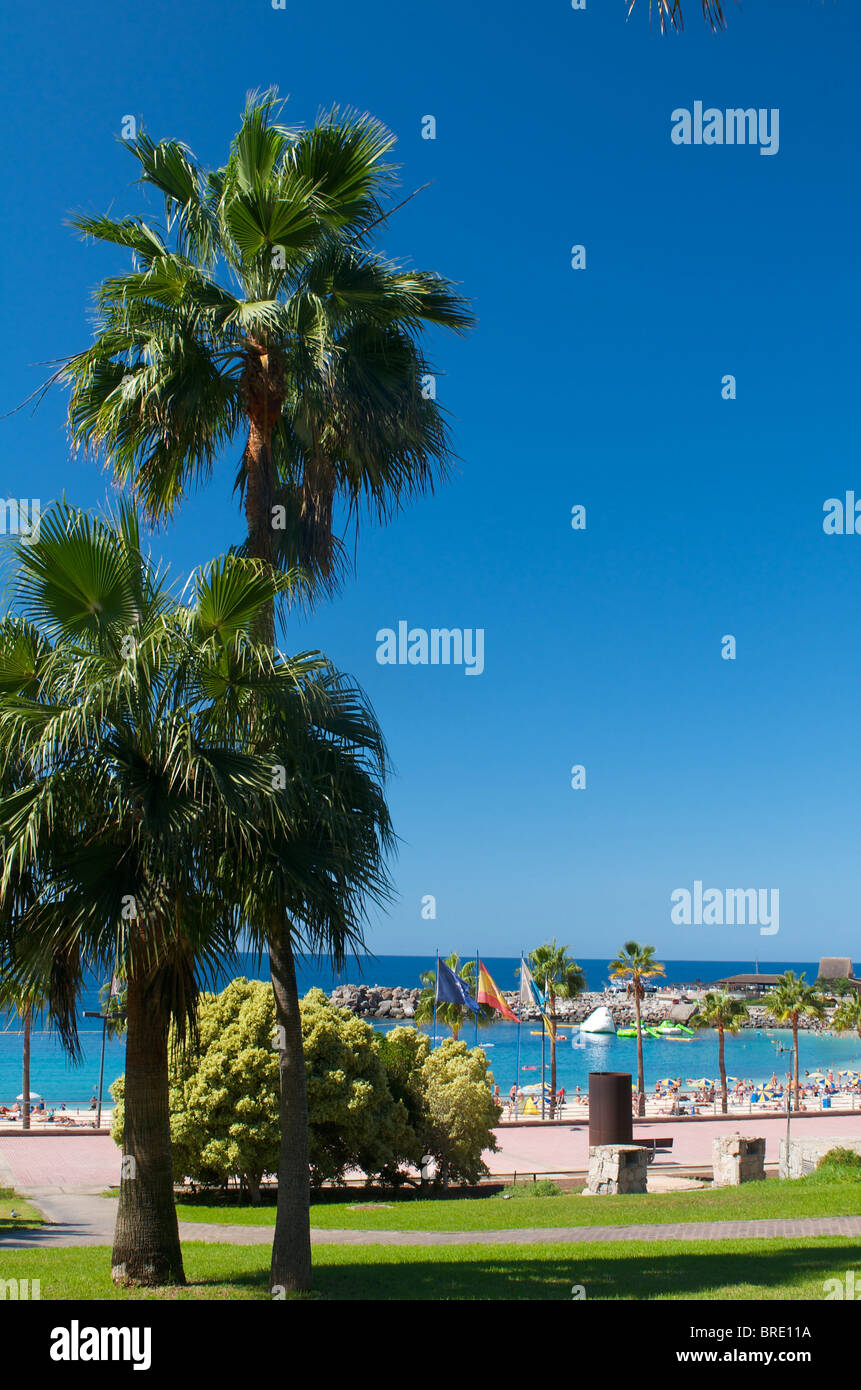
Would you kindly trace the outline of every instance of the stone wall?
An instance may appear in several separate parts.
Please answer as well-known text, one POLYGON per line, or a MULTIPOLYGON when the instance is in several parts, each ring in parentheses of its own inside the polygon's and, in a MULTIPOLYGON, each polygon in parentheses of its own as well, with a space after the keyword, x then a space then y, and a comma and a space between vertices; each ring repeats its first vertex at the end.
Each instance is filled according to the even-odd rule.
POLYGON ((780 1141, 779 1157, 779 1177, 799 1178, 815 1171, 819 1161, 831 1148, 846 1148, 861 1154, 861 1139, 850 1139, 843 1137, 826 1136, 822 1138, 790 1139, 788 1164, 787 1159, 785 1138, 780 1141))

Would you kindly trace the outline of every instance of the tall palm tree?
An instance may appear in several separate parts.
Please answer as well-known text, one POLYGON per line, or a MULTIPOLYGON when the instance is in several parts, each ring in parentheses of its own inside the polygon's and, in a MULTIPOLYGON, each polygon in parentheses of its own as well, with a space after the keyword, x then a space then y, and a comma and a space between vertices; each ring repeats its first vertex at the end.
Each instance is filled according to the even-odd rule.
POLYGON ((726 1115, 728 1107, 727 1082, 725 1064, 725 1033, 737 1034, 743 1021, 748 1017, 747 1010, 743 1002, 732 998, 727 992, 711 990, 704 995, 693 1022, 695 1028, 713 1028, 718 1032, 719 1054, 719 1071, 721 1086, 721 1112, 726 1115))
MULTIPOLYGON (((451 1030, 452 1038, 457 1041, 463 1026, 476 1016, 462 1005, 442 1002, 436 1005, 436 969, 420 973, 420 979, 423 989, 416 1007, 415 1022, 419 1025, 432 1023, 434 1019, 451 1030)), ((458 953, 453 953, 445 959, 445 964, 465 981, 474 997, 477 986, 475 959, 468 959, 462 964, 458 953)), ((495 1011, 486 1005, 479 1005, 478 1022, 480 1027, 490 1026, 496 1016, 495 1011)))
MULTIPOLYGON (((431 272, 402 270, 372 249, 373 234, 388 218, 385 201, 392 189, 391 134, 371 117, 333 111, 306 132, 285 127, 274 91, 250 99, 225 165, 205 172, 179 140, 154 142, 144 134, 129 143, 145 186, 163 196, 165 227, 160 229, 141 218, 78 217, 80 232, 133 253, 133 269, 103 282, 96 296, 97 324, 94 345, 69 360, 62 373, 71 383, 69 417, 73 440, 101 456, 119 479, 129 482, 151 518, 169 519, 189 492, 210 478, 216 460, 237 442, 242 451, 237 480, 246 515, 245 554, 277 567, 300 566, 309 591, 335 588, 344 575, 346 549, 338 532, 337 505, 355 528, 362 513, 384 522, 414 495, 429 491, 449 471, 451 456, 445 417, 430 386, 434 375, 423 345, 425 330, 436 325, 462 334, 473 322, 466 305, 447 280, 431 272)), ((268 941, 277 1023, 289 1040, 281 1055, 282 1162, 272 1268, 273 1284, 296 1290, 311 1286, 307 1186, 300 1170, 307 1147, 305 1083, 291 921, 273 904, 258 925, 268 941)), ((274 646, 274 607, 260 618, 257 635, 274 646)))
POLYGON ((777 984, 768 1001, 768 1009, 775 1021, 791 1023, 793 1035, 793 1098, 798 1104, 799 1086, 799 1019, 804 1016, 819 1019, 824 1018, 824 1002, 821 994, 815 986, 806 983, 804 971, 797 978, 792 970, 788 970, 778 978, 777 984))
POLYGON ((557 1060, 556 1005, 557 998, 574 998, 586 989, 586 976, 578 963, 568 956, 568 947, 558 945, 555 937, 551 942, 542 944, 529 953, 529 965, 536 984, 545 996, 550 1048, 551 1092, 549 1107, 550 1118, 554 1119, 556 1103, 557 1060))
POLYGON ((197 574, 190 606, 179 602, 141 554, 137 520, 128 508, 114 525, 60 509, 43 518, 39 541, 19 549, 18 602, 42 643, 22 662, 19 621, 8 619, 0 633, 0 751, 30 765, 30 784, 0 802, 5 881, 27 866, 34 845, 47 865, 45 890, 5 937, 5 963, 13 980, 49 981, 51 1011, 70 1051, 76 1051, 75 1002, 85 967, 116 970, 125 978, 127 1018, 124 1159, 112 1265, 115 1280, 127 1283, 181 1282, 184 1278, 173 1197, 168 1105, 167 1046, 171 1021, 180 1042, 193 1033, 200 976, 231 955, 252 901, 286 900, 314 942, 322 919, 349 941, 362 911, 360 892, 385 893, 381 853, 391 833, 379 785, 380 735, 360 695, 318 658, 278 659, 250 635, 275 586, 257 563, 234 557, 197 574))
POLYGON ((665 975, 665 965, 654 960, 655 947, 646 945, 641 945, 635 941, 628 941, 616 959, 609 964, 610 978, 627 981, 627 993, 633 999, 637 1034, 637 1062, 638 1068, 637 1091, 637 1114, 641 1117, 645 1115, 645 1096, 642 1036, 641 1002, 645 995, 644 980, 665 975))

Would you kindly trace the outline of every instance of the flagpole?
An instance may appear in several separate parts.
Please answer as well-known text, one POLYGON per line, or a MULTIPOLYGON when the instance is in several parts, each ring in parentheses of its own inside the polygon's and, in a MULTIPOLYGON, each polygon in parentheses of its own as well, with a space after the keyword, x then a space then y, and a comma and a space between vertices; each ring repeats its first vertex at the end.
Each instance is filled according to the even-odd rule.
POLYGON ((542 1096, 541 1115, 543 1121, 545 1117, 545 1049, 546 1027, 546 1015, 543 1010, 541 1015, 542 1021, 542 1075, 541 1092, 542 1096))
MULTIPOLYGON (((521 1031, 523 999, 522 991, 523 987, 523 979, 522 970, 524 962, 522 951, 521 953, 520 988, 518 998, 518 1019, 515 1088, 519 1087, 521 1045, 521 1031)), ((515 1089, 515 1119, 517 1114, 517 1098, 515 1089)))
POLYGON ((437 1034, 437 1000, 439 980, 439 954, 437 948, 436 955, 435 974, 434 997, 433 1024, 432 1050, 436 1048, 437 1034))

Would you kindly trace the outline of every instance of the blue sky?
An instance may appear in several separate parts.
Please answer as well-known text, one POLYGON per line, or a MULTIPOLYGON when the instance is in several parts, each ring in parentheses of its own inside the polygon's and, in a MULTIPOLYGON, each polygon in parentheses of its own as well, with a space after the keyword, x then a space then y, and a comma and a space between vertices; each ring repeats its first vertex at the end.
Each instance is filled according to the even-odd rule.
MULTIPOLYGON (((88 342, 90 290, 116 263, 105 251, 76 242, 63 222, 72 210, 149 212, 133 182, 134 164, 117 140, 124 115, 141 117, 152 137, 182 137, 205 163, 221 163, 248 90, 277 83, 297 124, 334 102, 372 111, 398 134, 403 192, 434 182, 391 221, 382 249, 460 281, 481 322, 467 341, 434 341, 439 397, 450 412, 461 469, 451 485, 360 541, 357 578, 338 601, 290 628, 296 647, 317 646, 365 684, 386 730, 396 771, 389 794, 400 842, 393 909, 374 918, 368 945, 381 954, 475 949, 503 956, 554 934, 582 956, 604 956, 632 935, 684 959, 809 958, 825 952, 858 956, 861 650, 857 639, 861 536, 824 536, 822 502, 861 487, 856 420, 859 310, 856 62, 861 16, 852 0, 747 0, 722 36, 709 35, 692 0, 686 33, 661 40, 642 12, 625 23, 625 0, 488 5, 369 3, 176 2, 112 7, 83 0, 73 6, 3 11, 4 48, 18 56, 5 75, 4 199, 0 207, 6 328, 1 410, 11 409, 40 383, 43 366, 88 342), (486 670, 472 679, 456 667, 378 665, 375 633, 402 620, 415 627, 484 628, 486 670), (707 887, 779 889, 780 934, 761 938, 757 926, 672 925, 669 894, 698 880, 707 887), (764 158, 755 147, 673 145, 672 110, 705 106, 780 109, 780 152, 764 158), (586 270, 570 268, 571 245, 586 245, 586 270), (571 530, 572 505, 586 505, 586 531, 571 530), (572 765, 586 766, 586 790, 570 788, 572 765), (437 140, 421 139, 422 116, 436 116, 437 140), (721 399, 724 374, 736 375, 737 400, 721 399), (721 659, 723 634, 736 636, 737 659, 721 659), (421 899, 436 897, 436 920, 422 920, 421 899)), ((2 421, 1 495, 101 504, 109 486, 98 466, 69 458, 60 394, 2 421)), ((231 458, 154 545, 179 576, 240 537, 231 458)))

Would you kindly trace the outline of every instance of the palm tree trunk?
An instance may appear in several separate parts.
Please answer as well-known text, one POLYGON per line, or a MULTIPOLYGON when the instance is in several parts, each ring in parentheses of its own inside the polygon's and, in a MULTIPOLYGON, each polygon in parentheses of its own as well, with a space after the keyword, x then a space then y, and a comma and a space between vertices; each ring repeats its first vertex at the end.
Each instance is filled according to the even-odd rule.
POLYGON ((123 1155, 120 1195, 110 1270, 115 1284, 144 1286, 185 1283, 174 1196, 170 1136, 168 1058, 168 1022, 144 982, 132 976, 128 983, 123 1155))
POLYGON ((24 1011, 23 1016, 22 1103, 22 1127, 25 1131, 30 1129, 30 1074, 31 1050, 31 1011, 28 1006, 24 1011))
POLYGON ((270 960, 280 1048, 280 1121, 281 1140, 279 1163, 276 1222, 272 1249, 270 1289, 273 1295, 310 1290, 312 1279, 309 1204, 310 1195, 307 1092, 301 1020, 289 922, 270 934, 270 960))
MULTIPOLYGON (((311 1289, 310 1206, 310 1182, 307 1095, 301 1021, 290 922, 278 915, 268 923, 269 959, 280 1045, 280 1147, 276 1219, 271 1258, 271 1288, 274 1293, 299 1292, 311 1289)), ((273 557, 272 508, 275 489, 270 435, 282 408, 268 377, 268 364, 251 363, 246 372, 246 385, 249 407, 249 434, 246 450, 246 510, 249 555, 270 565, 273 557)), ((270 606, 255 637, 275 649, 274 604, 270 606)))
POLYGON ((794 1014, 793 1019, 794 1068, 794 1085, 793 1094, 791 1100, 791 1105, 797 1108, 798 1104, 799 1076, 799 1047, 798 1024, 798 1016, 794 1014))
POLYGON ((718 1026, 719 1048, 719 1070, 721 1086, 721 1110, 724 1115, 727 1113, 728 1106, 727 1083, 725 1067, 725 1036, 723 1027, 718 1026))
POLYGON ((641 1011, 638 983, 634 981, 634 1002, 637 1033, 637 1056, 638 1074, 637 1111, 638 1119, 645 1116, 644 1071, 641 1011))

